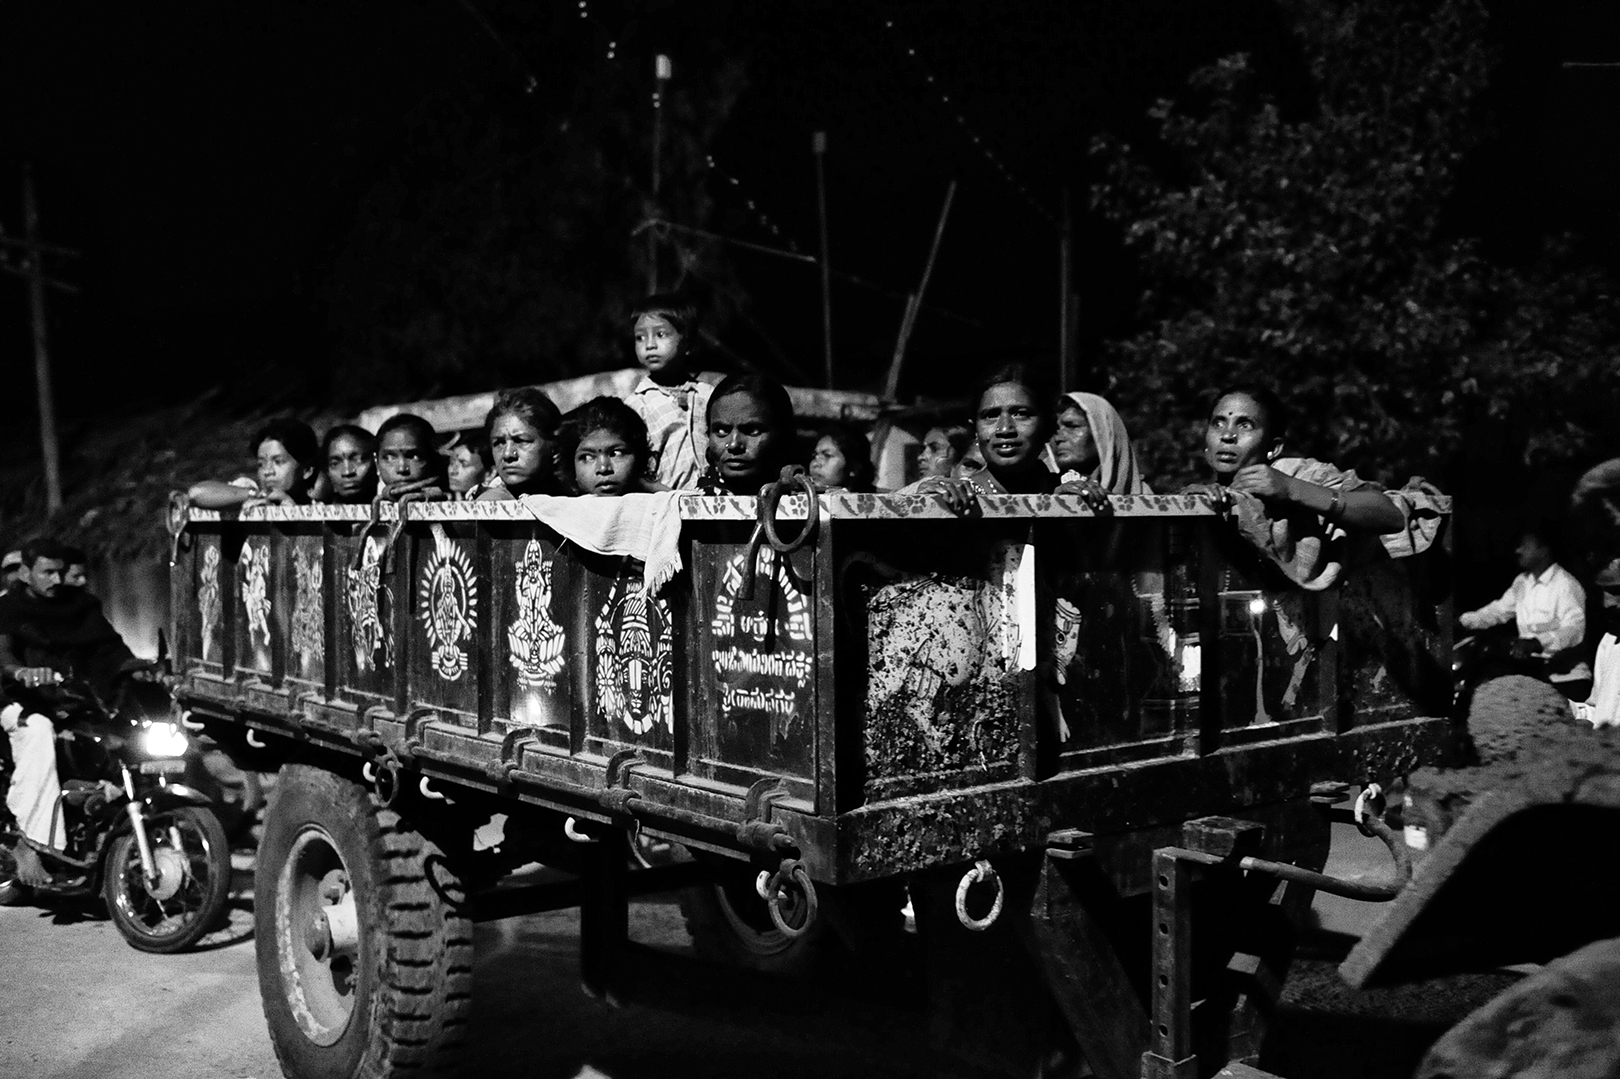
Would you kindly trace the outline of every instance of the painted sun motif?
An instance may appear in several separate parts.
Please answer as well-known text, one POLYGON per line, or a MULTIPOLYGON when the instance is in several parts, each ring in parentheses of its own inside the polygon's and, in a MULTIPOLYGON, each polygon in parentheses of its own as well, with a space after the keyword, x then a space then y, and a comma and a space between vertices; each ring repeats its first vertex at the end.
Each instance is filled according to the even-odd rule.
POLYGON ((472 563, 465 551, 450 540, 441 527, 434 527, 434 547, 424 565, 420 587, 420 618, 431 647, 431 664, 440 677, 448 681, 457 681, 468 670, 468 654, 461 644, 471 641, 476 626, 477 598, 472 563))

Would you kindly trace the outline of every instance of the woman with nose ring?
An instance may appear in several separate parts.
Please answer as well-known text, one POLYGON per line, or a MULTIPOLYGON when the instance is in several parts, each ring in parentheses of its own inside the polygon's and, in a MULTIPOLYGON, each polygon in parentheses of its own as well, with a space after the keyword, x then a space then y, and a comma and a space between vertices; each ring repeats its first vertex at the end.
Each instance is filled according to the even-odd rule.
POLYGON ((971 512, 980 496, 1010 494, 1067 494, 1080 496, 1096 510, 1107 508, 1108 494, 1095 481, 1083 478, 1066 484, 1046 466, 1042 455, 1055 427, 1054 396, 1044 391, 1030 371, 1021 365, 1008 365, 997 370, 981 383, 972 417, 978 447, 985 466, 976 470, 959 465, 953 478, 928 477, 908 487, 902 493, 932 494, 958 515, 971 512))
POLYGON ((1242 385, 1229 388, 1217 396, 1206 426, 1204 458, 1214 474, 1215 482, 1204 489, 1218 506, 1229 507, 1235 494, 1253 495, 1270 509, 1286 512, 1304 510, 1316 515, 1331 526, 1380 535, 1404 530, 1407 517, 1382 488, 1324 462, 1287 453, 1284 444, 1287 422, 1286 410, 1277 395, 1266 387, 1242 385))

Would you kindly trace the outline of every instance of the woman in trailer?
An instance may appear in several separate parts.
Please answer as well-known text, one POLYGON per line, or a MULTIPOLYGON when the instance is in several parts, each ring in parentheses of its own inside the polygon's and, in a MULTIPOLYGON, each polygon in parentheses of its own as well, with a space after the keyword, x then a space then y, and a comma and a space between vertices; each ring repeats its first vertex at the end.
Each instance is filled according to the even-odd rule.
POLYGON ((325 471, 317 490, 317 501, 343 504, 369 504, 375 496, 377 487, 376 438, 362 427, 344 423, 329 430, 323 439, 321 455, 325 471))
POLYGON ((1287 410, 1276 393, 1263 386, 1239 384, 1217 395, 1206 425, 1204 457, 1214 475, 1214 482, 1193 488, 1208 495, 1215 507, 1235 519, 1240 533, 1294 583, 1309 590, 1323 590, 1335 583, 1344 565, 1339 542, 1354 534, 1398 537, 1407 532, 1412 505, 1409 499, 1326 462, 1290 453, 1285 446, 1288 422, 1287 410))
POLYGON ((1152 494, 1151 488, 1145 482, 1124 422, 1112 404, 1099 395, 1083 392, 1069 392, 1059 399, 1054 433, 1048 445, 1055 471, 1064 483, 1090 479, 1111 495, 1152 494))
POLYGON ((873 493, 876 470, 871 460, 871 446, 865 434, 843 425, 835 425, 822 429, 808 467, 809 476, 821 489, 863 493, 873 493))
POLYGON ((656 468, 647 427, 640 415, 628 403, 616 398, 601 395, 564 416, 559 431, 560 458, 564 463, 564 477, 570 481, 574 494, 604 497, 669 490, 653 478, 656 468))
POLYGON ((553 495, 566 493, 559 472, 557 456, 557 437, 562 417, 555 404, 540 390, 524 387, 500 391, 486 418, 487 438, 499 483, 491 483, 477 496, 477 500, 509 500, 525 495, 553 495))
POLYGON ((187 493, 191 503, 201 508, 221 510, 239 507, 304 504, 309 503, 320 460, 319 444, 310 426, 290 416, 272 420, 254 434, 249 443, 249 451, 257 460, 256 477, 241 476, 229 481, 205 480, 190 487, 187 493))
POLYGON ((931 494, 960 516, 974 511, 981 496, 1012 494, 1077 494, 1096 510, 1106 509, 1108 493, 1097 481, 1083 476, 1065 482, 1047 466, 1042 456, 1056 423, 1051 394, 1046 393, 1026 367, 1011 364, 996 371, 981 384, 973 414, 976 442, 985 466, 976 470, 960 464, 952 478, 927 477, 906 488, 902 493, 931 494))
POLYGON ((484 487, 493 467, 493 461, 487 445, 481 434, 460 437, 445 450, 451 495, 458 500, 473 500, 484 487))
POLYGON ((757 496, 762 486, 778 479, 784 466, 790 465, 796 424, 791 399, 781 385, 766 376, 751 373, 730 376, 715 387, 708 404, 708 467, 698 484, 703 493, 757 496))
POLYGON ((378 490, 375 500, 399 502, 420 501, 442 501, 449 498, 444 459, 436 449, 436 432, 429 421, 411 413, 398 413, 379 425, 377 436, 378 490))
POLYGON ((929 429, 925 434, 918 451, 919 478, 951 478, 955 469, 962 462, 974 443, 974 435, 967 425, 957 423, 946 423, 929 429))

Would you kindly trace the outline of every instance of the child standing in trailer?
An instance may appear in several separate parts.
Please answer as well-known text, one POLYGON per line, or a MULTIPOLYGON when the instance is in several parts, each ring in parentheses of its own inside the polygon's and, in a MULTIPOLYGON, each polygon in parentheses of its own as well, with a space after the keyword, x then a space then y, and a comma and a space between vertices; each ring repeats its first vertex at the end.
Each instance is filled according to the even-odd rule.
POLYGON ((644 299, 631 313, 636 357, 646 373, 627 398, 627 403, 645 422, 656 467, 656 480, 669 489, 694 489, 704 468, 708 439, 706 414, 716 375, 694 371, 693 355, 698 339, 697 307, 688 299, 673 294, 657 294, 644 299))
POLYGON ((617 398, 601 396, 565 415, 559 430, 561 458, 565 463, 563 471, 575 493, 594 496, 612 496, 668 490, 651 477, 651 452, 646 424, 634 410, 617 398))

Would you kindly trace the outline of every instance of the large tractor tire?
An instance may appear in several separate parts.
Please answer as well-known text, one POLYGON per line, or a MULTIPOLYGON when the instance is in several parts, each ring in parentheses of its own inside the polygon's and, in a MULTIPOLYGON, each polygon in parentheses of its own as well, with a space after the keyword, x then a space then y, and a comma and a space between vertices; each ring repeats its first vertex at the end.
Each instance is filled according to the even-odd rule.
POLYGON ((1548 683, 1523 675, 1507 675, 1482 682, 1475 690, 1468 709, 1467 728, 1481 764, 1516 758, 1522 749, 1554 730, 1569 727, 1574 721, 1571 708, 1562 694, 1548 683))
POLYGON ((284 1072, 291 1079, 391 1079, 398 1076, 430 1076, 450 1071, 464 1036, 471 1003, 473 936, 460 879, 442 851, 393 811, 379 807, 361 784, 315 767, 289 764, 282 771, 259 851, 255 878, 256 946, 262 999, 271 1039, 284 1072))
POLYGON ((719 883, 688 888, 680 894, 680 904, 694 948, 705 958, 763 973, 804 977, 825 973, 842 949, 827 921, 824 896, 820 913, 805 926, 809 913, 792 892, 784 892, 783 920, 792 928, 805 927, 802 936, 790 936, 777 928, 755 886, 756 871, 743 864, 728 865, 719 883))

